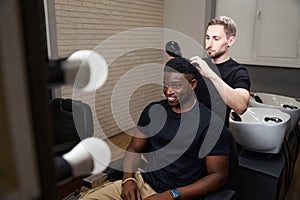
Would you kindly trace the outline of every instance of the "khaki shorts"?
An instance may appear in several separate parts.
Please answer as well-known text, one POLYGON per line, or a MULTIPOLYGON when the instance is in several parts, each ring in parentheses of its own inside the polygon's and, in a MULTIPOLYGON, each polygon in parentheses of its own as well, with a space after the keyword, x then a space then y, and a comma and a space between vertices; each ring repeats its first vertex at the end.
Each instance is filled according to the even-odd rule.
MULTIPOLYGON (((107 183, 102 186, 94 188, 83 194, 83 192, 81 195, 79 199, 82 200, 122 200, 121 195, 122 188, 121 184, 122 182, 123 181, 120 180, 116 181, 107 183)), ((140 172, 139 172, 135 174, 135 177, 137 181, 137 185, 140 190, 142 199, 157 193, 146 183, 145 183, 140 172)))

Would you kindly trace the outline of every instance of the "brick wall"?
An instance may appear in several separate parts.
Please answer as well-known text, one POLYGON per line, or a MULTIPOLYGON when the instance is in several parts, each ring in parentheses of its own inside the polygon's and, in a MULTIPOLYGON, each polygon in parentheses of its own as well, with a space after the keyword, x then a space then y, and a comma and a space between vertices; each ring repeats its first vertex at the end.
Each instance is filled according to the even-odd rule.
POLYGON ((163 43, 163 34, 160 29, 150 29, 134 31, 131 29, 150 27, 154 27, 163 28, 163 20, 164 0, 84 0, 55 0, 55 9, 57 36, 58 53, 59 57, 64 57, 69 55, 74 51, 82 49, 97 50, 108 62, 109 75, 105 85, 94 93, 74 92, 72 87, 65 87, 61 88, 61 93, 63 98, 71 98, 78 99, 90 104, 94 115, 95 136, 103 137, 104 132, 108 137, 134 127, 132 122, 136 122, 144 106, 152 101, 161 99, 161 86, 157 84, 160 80, 164 54, 162 49, 163 43), (126 92, 132 93, 129 97, 120 92, 116 93, 118 86, 124 86, 126 92), (123 84, 118 84, 122 77, 134 72, 123 84), (114 110, 112 107, 112 94, 117 100, 117 107, 114 103, 114 110), (129 109, 129 114, 123 111, 129 109))

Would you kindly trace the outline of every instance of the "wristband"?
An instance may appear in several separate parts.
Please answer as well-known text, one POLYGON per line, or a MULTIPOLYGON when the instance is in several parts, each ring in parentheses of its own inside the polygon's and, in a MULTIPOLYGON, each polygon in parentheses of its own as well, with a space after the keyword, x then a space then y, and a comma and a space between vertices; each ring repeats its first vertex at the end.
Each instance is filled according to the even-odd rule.
POLYGON ((131 177, 129 178, 125 178, 127 179, 123 180, 121 185, 123 186, 127 181, 131 181, 130 180, 135 182, 136 183, 137 183, 136 179, 131 177))
POLYGON ((171 194, 174 200, 180 200, 181 196, 180 192, 176 189, 172 189, 171 192, 171 194))

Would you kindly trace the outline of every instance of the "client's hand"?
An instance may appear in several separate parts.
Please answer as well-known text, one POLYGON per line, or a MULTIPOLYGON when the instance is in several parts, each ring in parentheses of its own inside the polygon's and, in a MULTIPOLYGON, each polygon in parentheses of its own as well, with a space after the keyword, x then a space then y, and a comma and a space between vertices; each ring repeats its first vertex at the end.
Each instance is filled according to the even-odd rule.
POLYGON ((123 186, 121 196, 124 200, 141 200, 140 190, 139 189, 134 181, 127 181, 123 186))

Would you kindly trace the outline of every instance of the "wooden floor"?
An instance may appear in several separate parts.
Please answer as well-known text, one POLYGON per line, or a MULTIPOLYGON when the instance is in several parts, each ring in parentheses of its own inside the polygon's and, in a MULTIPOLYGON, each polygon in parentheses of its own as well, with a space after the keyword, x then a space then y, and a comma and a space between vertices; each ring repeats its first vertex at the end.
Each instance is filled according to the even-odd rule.
POLYGON ((112 161, 114 161, 120 158, 124 157, 124 152, 126 149, 131 139, 132 131, 129 131, 126 133, 119 134, 110 138, 108 139, 110 140, 104 140, 107 142, 111 149, 112 153, 112 161))
MULTIPOLYGON (((128 132, 130 133, 128 134, 120 134, 109 139, 111 141, 107 142, 110 144, 112 151, 112 160, 115 160, 123 157, 124 155, 124 151, 129 143, 131 138, 130 134, 132 134, 132 132, 128 132)), ((285 200, 300 200, 300 157, 299 155, 295 165, 294 174, 287 194, 285 200)))

